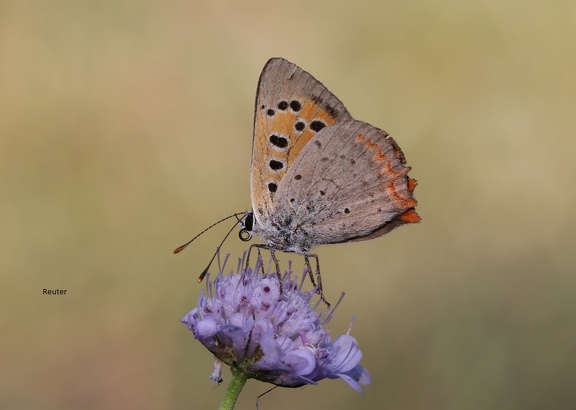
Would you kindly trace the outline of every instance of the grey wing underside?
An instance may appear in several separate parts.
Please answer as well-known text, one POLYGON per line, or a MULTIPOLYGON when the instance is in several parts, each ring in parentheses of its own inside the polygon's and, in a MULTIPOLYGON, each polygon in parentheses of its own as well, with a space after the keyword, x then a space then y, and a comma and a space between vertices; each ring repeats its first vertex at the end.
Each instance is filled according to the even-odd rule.
POLYGON ((387 133, 366 123, 351 119, 337 125, 325 128, 310 141, 286 175, 279 188, 277 198, 282 198, 283 202, 275 204, 281 215, 292 215, 302 229, 312 236, 312 244, 326 244, 379 236, 389 231, 381 228, 416 204, 409 187, 407 174, 410 169, 405 163, 404 157, 400 149, 387 133), (380 229, 381 234, 371 235, 380 229))

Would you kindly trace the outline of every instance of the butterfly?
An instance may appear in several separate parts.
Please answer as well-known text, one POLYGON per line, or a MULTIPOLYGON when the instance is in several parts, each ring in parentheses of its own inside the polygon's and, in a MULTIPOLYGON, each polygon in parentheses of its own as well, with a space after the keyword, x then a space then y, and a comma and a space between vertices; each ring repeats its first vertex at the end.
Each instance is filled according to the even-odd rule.
POLYGON ((256 98, 250 181, 251 187, 252 210, 244 219, 244 231, 259 236, 267 249, 298 253, 311 258, 311 249, 318 245, 367 240, 379 237, 404 224, 420 222, 420 218, 415 209, 417 202, 412 195, 418 181, 407 176, 410 169, 398 144, 384 131, 352 117, 339 99, 309 73, 283 58, 272 58, 267 62, 260 76, 256 98))
POLYGON ((415 209, 417 203, 412 194, 418 182, 406 174, 411 170, 399 145, 383 130, 353 118, 338 98, 313 76, 296 65, 282 58, 272 58, 266 64, 260 76, 256 97, 250 178, 252 209, 240 219, 242 240, 248 240, 255 234, 265 243, 251 246, 270 250, 278 273, 280 269, 273 251, 292 252, 303 255, 311 278, 314 283, 308 258, 315 257, 319 293, 322 294, 318 257, 310 252, 315 246, 373 239, 381 236, 402 225, 419 222, 420 218, 415 209))

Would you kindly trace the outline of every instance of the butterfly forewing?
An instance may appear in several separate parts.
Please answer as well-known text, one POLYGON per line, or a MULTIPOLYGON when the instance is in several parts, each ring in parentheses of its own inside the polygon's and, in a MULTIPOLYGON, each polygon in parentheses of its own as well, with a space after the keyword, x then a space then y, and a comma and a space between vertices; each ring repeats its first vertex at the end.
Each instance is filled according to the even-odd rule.
POLYGON ((291 63, 281 58, 272 58, 265 66, 260 78, 256 101, 251 176, 251 189, 253 208, 257 220, 267 219, 273 211, 273 202, 277 191, 287 171, 314 136, 324 128, 337 124, 350 118, 349 114, 341 102, 317 80, 308 73, 291 63))

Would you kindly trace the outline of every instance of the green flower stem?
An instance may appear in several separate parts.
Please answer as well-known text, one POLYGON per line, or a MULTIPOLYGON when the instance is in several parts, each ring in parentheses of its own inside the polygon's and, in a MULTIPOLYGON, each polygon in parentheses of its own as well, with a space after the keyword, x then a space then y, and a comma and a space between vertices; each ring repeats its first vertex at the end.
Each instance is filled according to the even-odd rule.
POLYGON ((232 377, 226 389, 226 391, 219 406, 219 410, 232 410, 247 380, 246 374, 233 365, 231 367, 232 377))

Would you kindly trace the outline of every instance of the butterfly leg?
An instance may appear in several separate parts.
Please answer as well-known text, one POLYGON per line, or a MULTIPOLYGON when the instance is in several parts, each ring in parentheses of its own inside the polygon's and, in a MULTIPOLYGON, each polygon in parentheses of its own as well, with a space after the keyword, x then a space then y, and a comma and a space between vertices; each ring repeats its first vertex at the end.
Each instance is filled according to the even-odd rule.
POLYGON ((323 292, 322 281, 320 272, 320 268, 318 255, 314 254, 306 254, 305 257, 306 268, 308 272, 309 276, 314 287, 316 287, 318 293, 322 301, 326 304, 328 308, 332 305, 325 299, 323 292), (310 264, 309 258, 314 258, 316 261, 316 282, 314 279, 313 271, 310 264))
MULTIPOLYGON (((249 260, 251 252, 253 248, 258 248, 258 258, 262 258, 261 257, 260 249, 265 249, 269 251, 272 259, 275 265, 276 272, 278 279, 280 283, 280 289, 282 292, 282 288, 281 273, 280 268, 279 261, 275 254, 275 249, 266 245, 262 244, 252 244, 249 249, 246 261, 245 269, 247 269, 249 265, 249 260)), ((264 268, 262 264, 262 272, 264 275, 264 268)))
MULTIPOLYGON (((262 253, 261 255, 261 250, 259 247, 258 249, 258 258, 262 260, 263 262, 262 253)), ((261 274, 264 275, 265 273, 264 268, 264 264, 262 261, 261 268, 261 274)))
MULTIPOLYGON (((317 288, 316 282, 314 278, 313 271, 310 264, 309 257, 307 256, 303 257, 305 258, 306 269, 313 286, 316 288, 317 288)), ((311 257, 314 255, 310 255, 311 257)))
POLYGON ((272 259, 274 262, 276 270, 277 275, 280 282, 281 282, 281 276, 279 262, 276 256, 275 255, 275 250, 272 248, 266 248, 270 251, 272 259))
MULTIPOLYGON (((246 270, 250 265, 250 258, 253 247, 254 248, 259 248, 258 244, 252 244, 249 248, 246 259, 246 264, 245 262, 244 270, 246 270)), ((260 250, 258 249, 258 257, 260 257, 260 250)))

